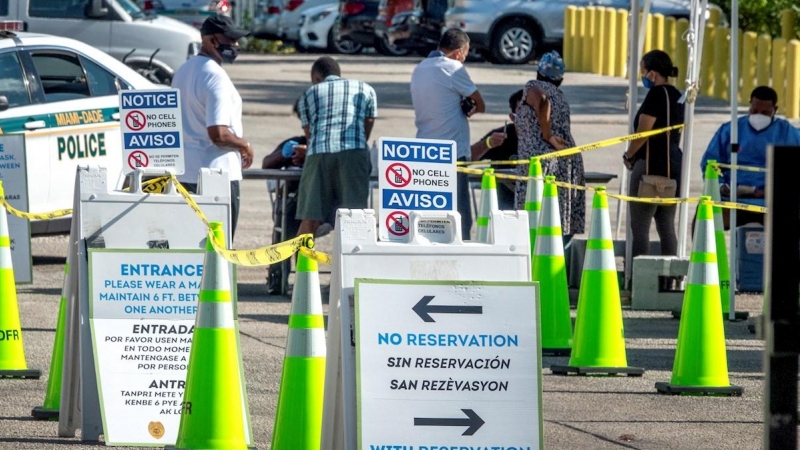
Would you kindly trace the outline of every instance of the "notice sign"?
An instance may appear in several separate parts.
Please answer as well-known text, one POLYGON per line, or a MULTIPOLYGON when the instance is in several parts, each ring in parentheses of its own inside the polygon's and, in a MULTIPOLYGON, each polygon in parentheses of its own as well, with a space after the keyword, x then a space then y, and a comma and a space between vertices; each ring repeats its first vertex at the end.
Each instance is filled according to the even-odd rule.
POLYGON ((152 91, 121 91, 119 95, 120 101, 120 125, 122 141, 124 173, 128 174, 139 168, 173 168, 176 174, 183 174, 185 169, 183 141, 182 136, 182 120, 179 89, 165 89, 152 91))
POLYGON ((417 450, 474 449, 533 450, 542 448, 541 370, 538 311, 538 285, 526 282, 439 282, 355 279, 358 425, 358 450, 394 449, 417 450))
POLYGON ((90 320, 105 438, 108 445, 172 445, 176 442, 181 414, 185 409, 182 400, 197 308, 197 301, 203 269, 204 252, 200 250, 131 250, 89 249, 90 320))
MULTIPOLYGON (((456 201, 456 145, 454 141, 400 138, 380 138, 379 161, 378 167, 380 198, 381 198, 379 239, 386 241, 406 241, 410 231, 409 212, 422 210, 451 211, 455 209, 456 201)), ((436 227, 420 229, 423 234, 443 234, 446 232, 436 227)))
MULTIPOLYGON (((0 177, 6 201, 14 208, 24 212, 29 212, 28 190, 26 164, 25 137, 22 133, 12 135, 0 135, 0 177)), ((31 254, 30 221, 7 213, 12 262, 14 270, 15 284, 28 284, 32 282, 32 265, 31 254)))

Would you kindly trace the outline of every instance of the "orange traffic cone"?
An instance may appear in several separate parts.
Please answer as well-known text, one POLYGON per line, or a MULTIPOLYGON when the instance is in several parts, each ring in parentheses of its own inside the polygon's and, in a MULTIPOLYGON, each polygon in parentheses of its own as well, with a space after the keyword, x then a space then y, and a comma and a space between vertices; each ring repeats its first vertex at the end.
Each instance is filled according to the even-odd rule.
MULTIPOLYGON (((25 357, 14 275, 11 253, 7 213, 4 206, 0 204, 0 377, 39 379, 41 375, 40 370, 28 369, 25 357)), ((4 195, 1 186, 0 195, 4 195)))

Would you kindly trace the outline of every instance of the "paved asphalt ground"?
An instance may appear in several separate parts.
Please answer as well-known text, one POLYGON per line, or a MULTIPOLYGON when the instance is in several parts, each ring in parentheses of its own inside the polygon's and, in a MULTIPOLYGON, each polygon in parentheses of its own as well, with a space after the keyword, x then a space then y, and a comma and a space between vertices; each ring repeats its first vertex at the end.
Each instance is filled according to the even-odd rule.
MULTIPOLYGON (((553 449, 755 449, 761 446, 764 387, 762 365, 763 342, 747 331, 747 322, 724 322, 731 382, 746 389, 741 398, 674 397, 657 395, 653 383, 670 379, 679 322, 667 312, 637 312, 624 310, 629 365, 646 368, 643 378, 586 377, 578 378, 551 375, 550 364, 566 364, 566 358, 543 358, 543 408, 545 448, 553 449)), ((58 438, 56 422, 34 422, 29 411, 44 400, 66 253, 66 236, 33 238, 34 284, 17 286, 28 365, 43 371, 41 380, 0 380, 0 449, 71 449, 96 447, 77 438, 58 438)), ((270 448, 290 304, 287 297, 266 295, 265 268, 240 268, 238 284, 242 350, 255 442, 259 449, 270 448)), ((290 115, 292 101, 309 85, 309 71, 315 55, 271 56, 243 55, 234 66, 226 66, 244 98, 245 132, 255 149, 257 162, 284 138, 300 132, 299 121, 290 115)), ((339 58, 344 75, 370 82, 379 94, 379 116, 372 137, 415 135, 408 83, 417 58, 386 58, 364 55, 339 58)), ((572 107, 573 132, 579 144, 625 135, 627 130, 625 107, 626 80, 568 73, 563 88, 572 107)), ((502 124, 507 112, 507 96, 534 76, 533 66, 497 66, 475 63, 468 68, 488 103, 488 113, 471 118, 473 137, 502 124)), ((264 181, 247 180, 243 183, 242 212, 234 247, 240 249, 255 248, 270 244, 272 224, 264 181)), ((725 102, 701 99, 696 108, 691 194, 696 197, 702 189, 698 160, 718 125, 729 118, 725 102)), ((620 173, 621 145, 584 154, 588 171, 620 173)), ((756 316, 761 310, 761 296, 737 295, 737 308, 756 316)), ((331 251, 330 236, 319 240, 320 249, 331 251)), ((323 290, 327 299, 328 276, 322 274, 323 290)), ((612 193, 619 189, 619 179, 608 184, 612 193)), ((617 205, 612 201, 612 222, 617 205)))

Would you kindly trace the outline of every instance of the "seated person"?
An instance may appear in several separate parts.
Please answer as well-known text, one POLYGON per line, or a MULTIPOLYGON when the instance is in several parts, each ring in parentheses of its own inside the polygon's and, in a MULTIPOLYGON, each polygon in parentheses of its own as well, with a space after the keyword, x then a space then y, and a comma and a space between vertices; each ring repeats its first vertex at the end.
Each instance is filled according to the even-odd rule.
MULTIPOLYGON (((739 148, 737 165, 766 168, 767 145, 800 146, 800 132, 784 119, 775 117, 778 109, 778 100, 776 91, 766 86, 759 86, 753 90, 750 96, 749 114, 738 119, 738 136, 739 148)), ((765 173, 741 170, 737 170, 737 202, 765 206, 765 173)), ((701 159, 701 173, 705 175, 705 170, 708 160, 715 160, 720 163, 731 164, 730 145, 731 122, 725 122, 717 131, 701 159)), ((737 210, 737 227, 751 222, 764 224, 764 213, 737 210)), ((730 201, 731 169, 723 168, 720 183, 720 193, 723 201, 730 201)), ((730 228, 729 224, 730 210, 724 207, 723 214, 726 231, 730 228)))
MULTIPOLYGON (((514 121, 516 117, 517 108, 522 100, 523 90, 519 89, 509 97, 510 112, 509 117, 511 123, 491 130, 471 146, 472 161, 485 160, 499 161, 516 159, 518 141, 514 121)), ((497 185, 498 206, 500 210, 513 210, 515 197, 513 181, 499 178, 497 185)))

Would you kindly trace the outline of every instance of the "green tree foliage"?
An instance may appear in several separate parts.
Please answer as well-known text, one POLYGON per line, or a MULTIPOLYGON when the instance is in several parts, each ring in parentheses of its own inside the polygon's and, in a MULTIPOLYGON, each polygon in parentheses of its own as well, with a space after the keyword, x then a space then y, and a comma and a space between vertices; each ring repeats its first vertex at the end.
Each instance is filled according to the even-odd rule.
MULTIPOLYGON (((781 20, 782 12, 787 9, 792 9, 800 14, 800 1, 796 0, 739 0, 739 23, 742 30, 769 34, 774 37, 781 37, 781 20)), ((723 11, 725 16, 730 17, 731 4, 731 0, 718 0, 713 2, 720 6, 723 11)), ((795 37, 800 39, 800 20, 798 18, 795 29, 795 37)))

